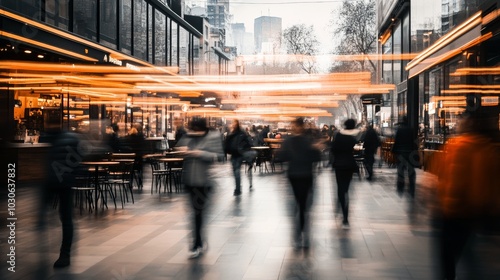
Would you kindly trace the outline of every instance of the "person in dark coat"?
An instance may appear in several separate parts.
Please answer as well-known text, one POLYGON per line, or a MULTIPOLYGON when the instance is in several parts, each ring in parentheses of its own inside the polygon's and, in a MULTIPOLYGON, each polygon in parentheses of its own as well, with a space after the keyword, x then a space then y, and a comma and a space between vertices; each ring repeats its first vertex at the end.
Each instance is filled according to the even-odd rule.
POLYGON ((234 195, 237 196, 241 195, 241 166, 245 160, 249 166, 247 171, 249 182, 249 188, 252 188, 252 175, 253 163, 256 156, 256 151, 251 150, 252 142, 249 136, 240 126, 239 120, 234 119, 232 125, 232 130, 226 138, 225 145, 225 153, 231 155, 231 161, 233 170, 233 174, 235 179, 235 186, 234 195))
POLYGON ((187 132, 184 126, 184 122, 182 119, 178 118, 177 117, 174 121, 174 126, 175 124, 176 129, 174 137, 175 141, 174 146, 187 132))
POLYGON ((112 128, 112 132, 108 135, 106 141, 112 153, 117 153, 121 151, 121 146, 120 139, 118 135, 119 130, 119 126, 115 123, 112 123, 110 127, 112 128))
POLYGON ((44 230, 46 226, 46 215, 47 207, 54 198, 58 201, 59 216, 62 226, 62 238, 59 257, 54 264, 54 268, 60 268, 70 266, 71 248, 74 234, 73 213, 73 195, 72 188, 76 183, 75 177, 79 170, 82 159, 84 155, 80 154, 81 150, 79 146, 81 142, 79 135, 62 130, 60 121, 57 116, 49 116, 45 124, 45 134, 41 137, 40 142, 50 143, 50 147, 46 158, 45 171, 46 179, 42 188, 40 209, 39 216, 39 226, 40 230, 44 230))
POLYGON ((367 180, 371 181, 373 178, 373 168, 375 160, 375 155, 377 150, 381 143, 378 135, 373 126, 369 125, 365 133, 363 141, 364 155, 364 162, 368 175, 367 180))
POLYGON ((268 135, 270 131, 269 125, 265 125, 261 131, 260 132, 258 136, 258 145, 261 146, 266 145, 266 143, 264 139, 268 138, 268 135))
POLYGON ((396 132, 392 152, 395 154, 397 163, 397 191, 400 196, 404 195, 405 181, 405 170, 407 170, 409 179, 409 194, 413 199, 415 195, 416 176, 415 167, 419 163, 417 146, 418 140, 415 133, 413 131, 409 126, 408 121, 406 116, 404 116, 400 125, 396 132))
POLYGON ((356 125, 356 121, 353 119, 347 119, 344 124, 344 129, 341 129, 337 134, 335 140, 332 144, 332 153, 334 157, 334 166, 337 185, 337 192, 338 198, 343 214, 343 227, 348 229, 349 225, 348 217, 349 211, 349 205, 348 192, 353 173, 357 171, 358 167, 354 157, 354 147, 358 141, 357 138, 359 135, 359 130, 355 129, 356 125))
POLYGON ((131 127, 129 130, 129 134, 125 138, 125 145, 124 149, 128 152, 135 153, 134 164, 134 177, 136 182, 139 189, 142 189, 143 185, 142 178, 143 180, 143 156, 145 152, 145 139, 143 134, 139 132, 139 131, 136 127, 131 127))
POLYGON ((321 151, 324 144, 314 144, 314 139, 306 134, 304 118, 298 118, 292 122, 292 136, 286 137, 276 155, 279 160, 288 162, 287 176, 292 188, 298 210, 299 217, 294 236, 294 247, 297 249, 302 246, 308 249, 309 245, 309 230, 307 214, 311 203, 313 188, 313 163, 317 162, 321 160, 321 151))

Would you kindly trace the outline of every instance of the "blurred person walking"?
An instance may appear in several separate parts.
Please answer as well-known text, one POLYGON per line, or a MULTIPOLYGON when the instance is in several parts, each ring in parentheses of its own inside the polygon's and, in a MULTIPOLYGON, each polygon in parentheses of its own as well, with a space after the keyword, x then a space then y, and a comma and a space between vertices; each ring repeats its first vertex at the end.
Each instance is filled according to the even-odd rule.
POLYGON ((139 189, 143 189, 143 156, 145 152, 145 140, 144 136, 140 131, 140 125, 138 124, 128 130, 128 134, 125 138, 125 144, 124 151, 135 153, 134 164, 133 171, 134 169, 134 177, 137 185, 139 189))
POLYGON ((223 150, 221 137, 219 131, 213 130, 209 130, 207 126, 207 120, 204 118, 195 118, 190 123, 188 132, 180 139, 175 148, 177 150, 184 151, 183 176, 183 181, 190 196, 190 203, 193 213, 193 243, 190 252, 189 258, 197 258, 207 249, 207 243, 202 239, 203 216, 208 205, 210 190, 214 185, 210 169, 214 163, 223 155, 223 150))
POLYGON ((381 144, 378 133, 375 130, 372 125, 369 125, 364 135, 363 141, 364 155, 364 162, 368 175, 367 180, 371 181, 373 178, 373 168, 375 160, 375 155, 378 148, 381 144))
POLYGON ((313 163, 317 162, 321 160, 321 151, 324 144, 314 144, 314 139, 306 134, 304 119, 299 117, 291 123, 292 136, 286 137, 276 155, 279 160, 288 162, 287 176, 292 188, 298 211, 298 220, 294 234, 294 247, 297 249, 302 246, 308 249, 310 241, 308 211, 312 203, 313 181, 313 163))
MULTIPOLYGON (((497 227, 500 216, 500 191, 498 181, 495 175, 500 171, 500 156, 498 143, 494 141, 494 131, 498 132, 498 127, 494 128, 494 121, 466 113, 460 118, 457 131, 462 134, 448 140, 444 147, 443 156, 436 159, 438 182, 438 217, 441 222, 441 235, 439 239, 439 246, 441 265, 441 279, 456 279, 456 265, 462 253, 468 242, 474 234, 488 225, 493 224, 497 227)), ((480 274, 481 268, 476 268, 471 273, 475 279, 483 279, 480 274)))
POLYGON ((417 142, 418 142, 416 134, 409 126, 408 120, 406 116, 404 116, 400 125, 396 132, 393 145, 392 150, 396 157, 397 165, 397 191, 400 196, 403 196, 405 187, 405 169, 408 173, 409 183, 409 188, 408 190, 411 198, 415 198, 415 192, 416 176, 415 167, 419 165, 418 150, 417 142))
POLYGON ((48 205, 52 205, 52 201, 57 201, 58 205, 59 218, 62 225, 62 240, 58 259, 53 263, 54 268, 59 268, 66 267, 70 265, 71 250, 74 232, 73 215, 73 193, 72 188, 76 182, 75 177, 80 167, 80 163, 83 158, 83 149, 79 146, 81 142, 80 136, 74 133, 64 131, 61 127, 60 114, 49 114, 44 125, 46 133, 42 135, 40 142, 50 143, 50 147, 46 158, 45 171, 46 179, 41 190, 41 197, 38 223, 40 231, 44 231, 46 227, 46 218, 48 205))
POLYGON ((118 134, 119 132, 119 128, 118 124, 114 123, 113 122, 110 126, 111 130, 109 134, 106 135, 106 141, 105 141, 109 147, 112 153, 117 153, 121 151, 121 144, 120 139, 118 134))
POLYGON ((354 172, 357 172, 358 167, 354 157, 354 147, 358 141, 357 142, 357 137, 359 137, 359 130, 355 129, 356 125, 356 121, 353 119, 349 119, 344 122, 344 129, 341 129, 336 135, 335 140, 332 144, 332 152, 334 159, 333 167, 334 167, 337 186, 337 194, 343 216, 343 227, 348 229, 349 225, 348 214, 349 216, 349 200, 348 193, 351 180, 354 172))
POLYGON ((173 146, 177 145, 176 144, 187 132, 184 126, 184 122, 183 119, 179 118, 175 118, 174 121, 175 131, 174 140, 175 142, 173 146))
POLYGON ((237 196, 241 195, 241 167, 244 161, 249 165, 247 172, 248 174, 249 186, 250 190, 253 186, 252 187, 252 183, 253 163, 256 157, 257 152, 251 149, 252 145, 252 142, 249 136, 241 127, 239 121, 235 119, 232 123, 232 128, 230 134, 226 137, 225 146, 225 153, 231 155, 231 162, 233 170, 233 174, 235 179, 235 189, 233 194, 237 196))

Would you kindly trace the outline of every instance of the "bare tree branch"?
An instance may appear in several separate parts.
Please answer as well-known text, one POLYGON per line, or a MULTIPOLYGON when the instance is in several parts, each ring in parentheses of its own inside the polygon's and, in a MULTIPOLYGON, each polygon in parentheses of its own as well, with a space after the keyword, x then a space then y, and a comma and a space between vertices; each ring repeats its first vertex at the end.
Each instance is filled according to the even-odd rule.
POLYGON ((317 52, 317 47, 319 43, 315 34, 313 26, 306 26, 303 24, 299 25, 294 25, 284 30, 283 35, 284 43, 287 49, 287 53, 296 55, 296 61, 300 66, 303 71, 309 74, 316 72, 316 62, 314 56, 317 52))

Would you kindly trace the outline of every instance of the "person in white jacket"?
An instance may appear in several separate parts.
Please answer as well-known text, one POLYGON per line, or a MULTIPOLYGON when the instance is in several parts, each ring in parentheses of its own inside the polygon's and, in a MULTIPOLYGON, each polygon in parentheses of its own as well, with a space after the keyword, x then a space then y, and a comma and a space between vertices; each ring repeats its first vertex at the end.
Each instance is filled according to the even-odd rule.
POLYGON ((217 162, 217 159, 223 157, 223 151, 222 140, 218 131, 208 129, 206 118, 194 118, 189 125, 189 131, 179 141, 176 146, 177 150, 184 151, 183 176, 183 181, 186 189, 190 195, 190 200, 193 212, 193 245, 190 251, 190 258, 197 258, 206 250, 207 246, 202 237, 203 215, 208 204, 210 190, 213 185, 212 175, 210 171, 212 165, 217 162))

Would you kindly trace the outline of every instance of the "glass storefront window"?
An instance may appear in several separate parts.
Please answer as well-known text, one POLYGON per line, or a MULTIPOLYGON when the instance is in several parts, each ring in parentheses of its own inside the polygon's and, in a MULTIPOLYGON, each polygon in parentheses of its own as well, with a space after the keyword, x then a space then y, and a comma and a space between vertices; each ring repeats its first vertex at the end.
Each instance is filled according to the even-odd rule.
POLYGON ((171 21, 171 30, 172 34, 171 39, 171 47, 172 53, 171 51, 172 56, 171 61, 171 66, 179 66, 179 52, 178 54, 179 43, 178 45, 179 31, 178 25, 175 21, 171 21))
POLYGON ((441 18, 443 23, 442 26, 442 33, 444 34, 451 30, 455 27, 463 22, 470 17, 479 10, 479 5, 484 1, 442 1, 442 11, 441 18))
POLYGON ((179 74, 184 75, 190 74, 188 72, 188 61, 189 63, 188 57, 189 39, 187 30, 179 26, 179 74))
MULTIPOLYGON (((401 54, 401 45, 402 47, 401 38, 401 26, 399 23, 394 30, 393 35, 393 54, 396 55, 401 54)), ((394 83, 397 84, 401 83, 401 71, 402 73, 401 65, 401 61, 399 60, 393 60, 394 65, 393 68, 394 73, 393 74, 394 83)))
POLYGON ((2 1, 1 2, 1 6, 7 8, 11 10, 19 13, 31 19, 39 21, 41 17, 41 13, 40 11, 41 9, 40 4, 41 2, 37 0, 4 0, 2 1))
POLYGON ((172 52, 172 47, 171 42, 172 30, 171 28, 172 24, 172 20, 169 18, 167 18, 166 25, 166 65, 173 65, 171 64, 172 58, 171 59, 172 52))
POLYGON ((147 59, 146 53, 147 33, 147 3, 143 0, 134 0, 134 10, 133 14, 134 19, 133 36, 134 44, 133 55, 138 58, 145 60, 147 59))
POLYGON ((153 63, 153 53, 154 49, 153 38, 153 10, 152 6, 148 3, 147 23, 147 28, 148 32, 147 39, 147 53, 148 61, 152 63, 153 63))
POLYGON ((131 0, 122 0, 122 5, 120 5, 120 50, 125 53, 131 54, 132 46, 132 5, 131 0))
MULTIPOLYGON (((410 46, 410 40, 409 19, 409 14, 407 14, 402 20, 402 38, 401 51, 404 55, 405 54, 411 53, 410 46)), ((409 61, 410 60, 403 60, 402 63, 402 74, 403 72, 402 80, 407 80, 408 76, 408 71, 405 71, 406 66, 409 61)))
POLYGON ((424 118, 426 110, 425 99, 425 83, 424 74, 420 74, 419 76, 418 83, 418 102, 419 106, 418 113, 418 123, 420 124, 424 124, 424 118))
POLYGON ((154 65, 165 66, 166 64, 166 18, 164 14, 157 10, 155 10, 155 58, 154 65))
POLYGON ((109 1, 100 1, 100 43, 111 48, 116 49, 117 29, 117 2, 111 0, 109 1))
POLYGON ((69 23, 69 0, 45 0, 45 13, 46 11, 45 21, 49 24, 68 31, 69 23))
POLYGON ((193 45, 192 49, 193 51, 193 74, 195 75, 200 74, 200 68, 199 70, 200 64, 200 54, 201 56, 200 49, 200 41, 197 37, 190 35, 192 37, 193 45))
MULTIPOLYGON (((392 60, 384 60, 383 63, 382 76, 384 84, 385 83, 393 83, 392 66, 392 60)), ((382 47, 382 53, 387 55, 392 54, 392 36, 391 36, 382 47)))
POLYGON ((407 115, 407 90, 400 92, 399 91, 397 101, 398 108, 397 116, 398 114, 398 118, 400 121, 403 117, 403 116, 407 115))
POLYGON ((439 135, 442 134, 442 128, 444 124, 440 123, 439 109, 442 104, 438 98, 435 98, 440 96, 441 86, 441 68, 429 72, 429 101, 428 105, 429 121, 429 135, 433 137, 432 141, 438 142, 442 142, 442 139, 440 139, 439 135))
POLYGON ((441 18, 442 17, 441 10, 441 1, 429 0, 420 0, 418 1, 411 1, 411 21, 410 25, 411 29, 411 49, 412 53, 418 53, 431 45, 441 36, 441 27, 442 23, 441 18))
POLYGON ((97 11, 97 0, 73 0, 73 7, 74 11, 73 16, 73 32, 91 40, 96 41, 97 35, 96 30, 97 17, 96 19, 97 11))

